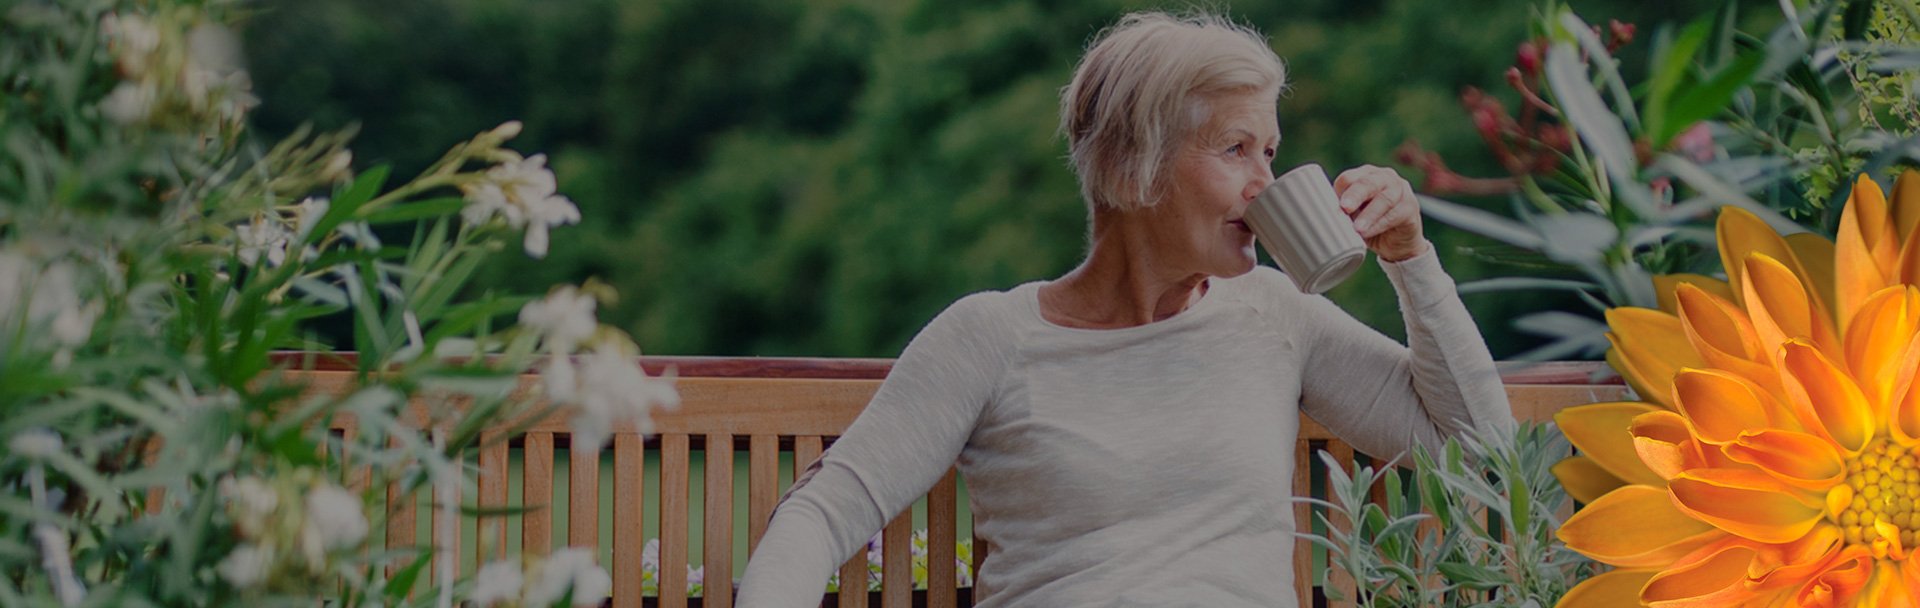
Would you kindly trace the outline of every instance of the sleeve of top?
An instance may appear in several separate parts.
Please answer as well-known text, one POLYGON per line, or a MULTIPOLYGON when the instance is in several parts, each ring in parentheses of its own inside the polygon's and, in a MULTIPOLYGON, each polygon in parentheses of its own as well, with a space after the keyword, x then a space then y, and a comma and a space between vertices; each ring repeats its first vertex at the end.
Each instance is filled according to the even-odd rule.
POLYGON ((819 604, 829 575, 882 528, 887 520, 927 491, 952 466, 967 441, 998 380, 1000 362, 989 342, 992 309, 975 296, 959 301, 928 324, 909 344, 866 408, 845 433, 796 482, 781 501, 743 576, 739 605, 745 608, 810 607, 819 604))
POLYGON ((1403 457, 1416 442, 1436 451, 1447 437, 1475 430, 1482 437, 1510 434, 1515 424, 1503 385, 1481 334, 1458 296, 1453 281, 1442 268, 1431 245, 1426 253, 1400 262, 1380 262, 1396 291, 1408 337, 1406 347, 1357 321, 1322 296, 1305 297, 1304 316, 1298 330, 1304 338, 1302 406, 1305 412, 1355 448, 1381 458, 1403 457))

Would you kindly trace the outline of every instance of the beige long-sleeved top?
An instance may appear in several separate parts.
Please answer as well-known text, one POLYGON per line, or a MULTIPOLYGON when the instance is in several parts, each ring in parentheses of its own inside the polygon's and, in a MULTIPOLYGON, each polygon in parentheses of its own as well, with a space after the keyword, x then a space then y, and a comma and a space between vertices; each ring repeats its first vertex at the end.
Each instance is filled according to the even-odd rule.
POLYGON ((1389 458, 1401 455, 1416 442, 1437 447, 1449 433, 1508 433, 1514 421, 1491 356, 1432 249, 1416 258, 1382 265, 1396 289, 1409 337, 1405 347, 1358 322, 1325 298, 1301 294, 1283 274, 1263 266, 1242 277, 1213 279, 1196 305, 1168 319, 1130 328, 1091 331, 1054 325, 1040 316, 1037 283, 964 297, 935 318, 907 347, 863 414, 784 498, 745 573, 740 604, 748 608, 813 606, 818 602, 829 574, 898 512, 909 506, 956 462, 972 497, 975 533, 993 549, 975 578, 978 606, 1294 606, 1292 476, 1298 416, 1303 411, 1364 453, 1389 458))

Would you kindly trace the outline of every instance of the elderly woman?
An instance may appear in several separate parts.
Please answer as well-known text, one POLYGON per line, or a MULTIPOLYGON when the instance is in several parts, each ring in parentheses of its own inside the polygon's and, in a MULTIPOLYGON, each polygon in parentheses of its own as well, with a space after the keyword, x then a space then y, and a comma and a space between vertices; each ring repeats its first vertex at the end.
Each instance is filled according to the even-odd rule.
POLYGON ((1394 458, 1417 444, 1437 447, 1449 434, 1506 432, 1514 422, 1486 346, 1422 233, 1417 202, 1407 182, 1390 169, 1365 166, 1342 173, 1334 183, 1344 209, 1396 288, 1410 339, 1406 347, 1365 327, 1322 297, 1303 294, 1281 272, 1256 266, 1254 238, 1242 218, 1253 198, 1275 178, 1270 165, 1280 141, 1275 102, 1285 83, 1283 66, 1261 35, 1216 15, 1131 14, 1096 38, 1062 93, 1062 126, 1091 216, 1091 250, 1083 263, 1060 278, 964 297, 932 320, 909 345, 865 411, 784 498, 745 574, 742 606, 814 606, 830 573, 898 512, 908 507, 956 462, 971 492, 976 534, 993 549, 977 575, 976 599, 981 606, 1181 605, 1272 607, 1293 605, 1291 483, 1299 415, 1303 411, 1367 454, 1394 458))

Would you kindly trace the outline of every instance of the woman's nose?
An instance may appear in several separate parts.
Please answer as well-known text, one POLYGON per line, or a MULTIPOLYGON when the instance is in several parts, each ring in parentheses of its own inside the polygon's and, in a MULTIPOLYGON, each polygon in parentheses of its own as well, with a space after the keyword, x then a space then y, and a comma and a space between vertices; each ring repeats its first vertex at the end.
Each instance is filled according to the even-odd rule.
POLYGON ((1275 180, 1275 176, 1271 167, 1266 165, 1261 165, 1253 174, 1248 181, 1246 188, 1243 192, 1243 198, 1250 201, 1275 180))

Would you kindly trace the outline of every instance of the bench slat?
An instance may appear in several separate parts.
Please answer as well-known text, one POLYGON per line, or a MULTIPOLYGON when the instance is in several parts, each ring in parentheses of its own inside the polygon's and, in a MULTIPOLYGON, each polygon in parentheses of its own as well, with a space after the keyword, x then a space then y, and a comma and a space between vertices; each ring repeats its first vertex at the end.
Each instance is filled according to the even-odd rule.
POLYGON ((568 511, 568 546, 594 549, 597 557, 598 553, 600 502, 599 484, 600 462, 600 447, 569 440, 568 511))
POLYGON ((662 457, 660 495, 661 522, 659 532, 659 582, 660 606, 664 608, 684 608, 687 604, 688 525, 690 463, 689 456, 689 437, 684 434, 668 434, 661 437, 662 457))
POLYGON ((749 559, 757 550, 757 546, 765 532, 779 497, 778 476, 779 445, 777 436, 769 434, 755 434, 749 438, 749 489, 748 494, 749 510, 748 533, 749 559))
MULTIPOLYGON (((1315 549, 1312 543, 1302 540, 1294 540, 1293 572, 1299 608, 1309 608, 1313 607, 1313 576, 1312 565, 1315 549)), ((1294 496, 1302 498, 1311 496, 1312 479, 1310 473, 1313 457, 1309 441, 1303 439, 1295 442, 1294 456, 1295 470, 1292 481, 1294 496)), ((1292 506, 1297 533, 1305 534, 1313 531, 1312 506, 1303 500, 1297 500, 1292 506)))
POLYGON ((839 571, 840 581, 838 599, 840 608, 868 608, 868 588, 869 574, 866 548, 862 547, 842 565, 839 571))
MULTIPOLYGON (((507 478, 508 472, 509 446, 506 438, 497 433, 483 433, 479 453, 479 471, 477 483, 478 503, 483 509, 507 506, 508 490, 507 478)), ((477 538, 476 557, 481 562, 504 559, 506 552, 506 517, 499 515, 477 517, 479 533, 477 538)))
POLYGON ((882 608, 911 608, 913 589, 911 558, 911 537, 913 533, 913 509, 910 505, 885 526, 882 538, 882 608))
POLYGON ((734 454, 733 436, 722 433, 706 435, 705 490, 703 553, 704 581, 711 583, 704 587, 703 606, 714 608, 731 608, 733 528, 733 467, 734 454))
POLYGON ((553 468, 554 438, 551 432, 531 432, 526 435, 523 460, 523 484, 522 503, 531 509, 522 516, 522 553, 531 556, 543 556, 549 553, 552 541, 552 511, 549 507, 553 504, 553 468))
MULTIPOLYGON (((385 548, 397 550, 417 547, 416 523, 417 511, 416 502, 417 494, 405 491, 400 480, 396 478, 387 484, 385 504, 386 519, 385 548)), ((387 574, 391 576, 409 563, 410 559, 406 561, 397 560, 388 566, 387 574)), ((395 449, 401 448, 401 443, 397 438, 389 437, 388 446, 395 449)))
MULTIPOLYGON (((1355 581, 1342 570, 1330 566, 1327 575, 1329 585, 1340 593, 1344 603, 1351 604, 1357 600, 1355 581)), ((1339 441, 1328 441, 1325 450, 1331 454, 1341 469, 1350 473, 1354 466, 1354 450, 1350 445, 1339 441)), ((1349 522, 1343 517, 1329 513, 1328 521, 1335 529, 1330 534, 1345 532, 1353 522, 1349 522)), ((1328 471, 1323 481, 1330 488, 1331 471, 1328 471)))
MULTIPOLYGON (((439 484, 434 484, 434 499, 431 514, 431 535, 436 551, 430 566, 435 574, 436 584, 449 585, 459 578, 461 568, 462 520, 457 511, 457 506, 462 499, 457 481, 451 488, 444 488, 439 484), (439 576, 442 566, 442 560, 453 559, 453 580, 442 580, 439 576), (456 505, 454 515, 449 518, 446 507, 450 504, 456 505)), ((452 455, 454 463, 465 463, 465 453, 452 455)), ((433 434, 444 436, 447 431, 437 428, 433 434)))
POLYGON ((928 608, 957 608, 956 588, 958 583, 956 562, 957 510, 957 469, 950 468, 928 494, 928 533, 927 602, 928 608))
MULTIPOLYGON (((639 608, 642 604, 642 555, 646 539, 643 528, 645 455, 643 438, 636 433, 616 433, 614 437, 613 566, 611 572, 614 583, 614 606, 618 608, 639 608)), ((597 479, 598 455, 593 458, 594 477, 597 479)), ((597 508, 588 519, 597 521, 597 508)), ((597 499, 597 480, 595 493, 597 499)))

